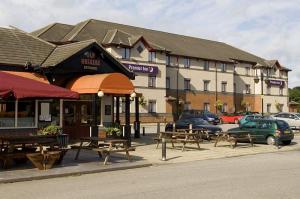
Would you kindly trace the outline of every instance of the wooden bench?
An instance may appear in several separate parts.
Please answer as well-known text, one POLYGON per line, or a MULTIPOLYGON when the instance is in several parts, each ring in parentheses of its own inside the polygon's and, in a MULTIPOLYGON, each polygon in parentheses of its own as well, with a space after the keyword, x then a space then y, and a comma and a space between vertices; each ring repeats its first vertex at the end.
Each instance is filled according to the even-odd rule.
POLYGON ((99 148, 95 148, 91 150, 98 152, 100 158, 104 157, 105 159, 104 158, 104 163, 102 164, 106 165, 108 161, 110 156, 112 153, 125 152, 127 157, 128 161, 132 161, 131 160, 130 156, 129 151, 135 151, 135 147, 121 148, 114 148, 106 147, 103 147, 99 148))
POLYGON ((173 148, 174 148, 174 143, 181 143, 183 144, 182 149, 182 151, 184 151, 186 144, 197 144, 198 149, 200 149, 200 143, 201 139, 199 134, 195 133, 187 133, 184 131, 180 131, 182 132, 161 132, 159 136, 159 137, 153 139, 157 142, 157 144, 156 148, 158 148, 159 144, 160 142, 161 144, 163 137, 165 140, 165 142, 170 143, 171 143, 173 148))
POLYGON ((26 154, 28 153, 24 152, 14 152, 12 153, 1 153, 0 155, 0 159, 2 163, 2 168, 5 169, 10 168, 12 164, 13 160, 22 159, 27 159, 26 154))
POLYGON ((254 144, 254 140, 256 139, 256 136, 251 134, 247 132, 237 132, 233 133, 229 132, 223 132, 219 134, 218 134, 216 138, 214 146, 216 147, 218 142, 222 141, 226 141, 230 143, 232 149, 236 147, 238 142, 249 142, 253 148, 254 144))

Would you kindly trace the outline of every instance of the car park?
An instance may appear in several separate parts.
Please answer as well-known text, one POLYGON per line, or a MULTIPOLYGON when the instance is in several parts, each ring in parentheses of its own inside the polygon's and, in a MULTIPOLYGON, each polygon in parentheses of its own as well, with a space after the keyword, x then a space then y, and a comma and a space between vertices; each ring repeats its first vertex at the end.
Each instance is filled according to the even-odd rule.
POLYGON ((192 118, 195 117, 200 118, 204 120, 205 120, 211 124, 212 124, 216 125, 220 123, 220 118, 215 114, 208 111, 200 110, 186 110, 181 114, 180 119, 192 118))
MULTIPOLYGON (((182 118, 177 121, 176 120, 175 127, 176 130, 181 129, 189 129, 189 125, 192 124, 192 128, 195 129, 206 129, 208 132, 209 133, 213 134, 219 132, 223 131, 222 130, 220 127, 213 125, 212 125, 205 120, 201 119, 203 118, 195 117, 192 117, 188 118, 182 118)), ((173 123, 168 123, 165 128, 165 131, 172 131, 173 129, 173 123)))
POLYGON ((243 114, 239 113, 235 113, 231 114, 227 113, 224 113, 220 118, 220 123, 233 123, 238 124, 240 119, 243 117, 243 114))
POLYGON ((288 123, 282 120, 266 119, 253 119, 249 121, 248 121, 236 128, 229 129, 228 132, 237 132, 235 133, 244 132, 248 132, 250 135, 255 137, 254 142, 259 143, 261 143, 274 144, 275 140, 275 135, 279 133, 279 140, 282 144, 286 145, 290 144, 294 137, 294 135, 288 123))
POLYGON ((273 115, 274 120, 275 119, 278 119, 286 121, 292 129, 300 129, 300 113, 288 113, 283 112, 273 115))

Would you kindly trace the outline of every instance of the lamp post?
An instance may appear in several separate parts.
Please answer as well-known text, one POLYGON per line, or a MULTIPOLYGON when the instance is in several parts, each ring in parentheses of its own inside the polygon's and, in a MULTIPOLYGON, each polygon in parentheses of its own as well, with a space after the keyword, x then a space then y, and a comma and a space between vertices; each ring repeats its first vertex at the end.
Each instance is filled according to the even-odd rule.
POLYGON ((177 65, 176 69, 177 67, 176 82, 176 120, 178 120, 179 116, 179 79, 178 81, 179 75, 179 64, 177 64, 177 65))
POLYGON ((263 88, 264 88, 263 85, 264 78, 263 73, 263 69, 261 69, 261 79, 260 77, 261 81, 261 107, 262 117, 264 114, 264 100, 263 97, 264 99, 264 95, 263 88))

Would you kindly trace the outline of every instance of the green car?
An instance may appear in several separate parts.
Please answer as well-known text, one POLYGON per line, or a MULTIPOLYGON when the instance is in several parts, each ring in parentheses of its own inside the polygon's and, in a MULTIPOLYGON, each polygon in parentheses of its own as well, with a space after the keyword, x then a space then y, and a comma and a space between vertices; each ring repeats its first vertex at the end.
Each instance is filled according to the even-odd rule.
POLYGON ((275 143, 275 137, 276 133, 280 134, 279 139, 279 143, 286 145, 290 144, 294 137, 294 135, 288 124, 284 121, 283 120, 263 119, 255 119, 248 121, 245 123, 236 128, 229 129, 228 132, 231 133, 247 132, 254 136, 255 136, 255 142, 258 143, 266 143, 270 145, 275 143))

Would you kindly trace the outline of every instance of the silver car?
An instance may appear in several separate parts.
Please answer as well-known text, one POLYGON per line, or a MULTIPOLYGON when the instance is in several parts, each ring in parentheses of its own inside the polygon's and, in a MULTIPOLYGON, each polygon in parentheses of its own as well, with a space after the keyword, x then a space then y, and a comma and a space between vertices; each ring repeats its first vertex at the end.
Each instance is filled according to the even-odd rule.
POLYGON ((300 129, 300 113, 292 113, 283 112, 273 115, 273 118, 276 119, 284 120, 285 121, 289 124, 290 128, 295 129, 300 129))

